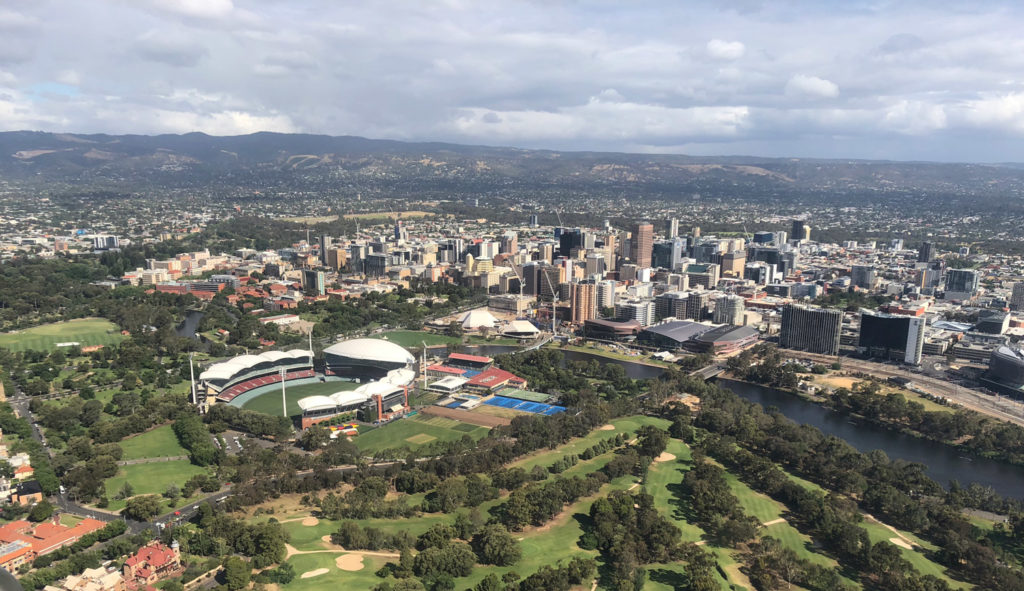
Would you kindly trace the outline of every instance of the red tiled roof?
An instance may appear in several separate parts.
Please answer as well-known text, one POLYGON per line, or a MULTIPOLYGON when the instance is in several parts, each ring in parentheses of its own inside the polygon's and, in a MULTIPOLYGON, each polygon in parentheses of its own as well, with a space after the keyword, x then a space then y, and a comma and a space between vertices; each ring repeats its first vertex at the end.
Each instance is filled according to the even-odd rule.
POLYGON ((511 380, 520 379, 514 374, 498 368, 491 368, 470 379, 467 385, 476 386, 492 387, 511 380))

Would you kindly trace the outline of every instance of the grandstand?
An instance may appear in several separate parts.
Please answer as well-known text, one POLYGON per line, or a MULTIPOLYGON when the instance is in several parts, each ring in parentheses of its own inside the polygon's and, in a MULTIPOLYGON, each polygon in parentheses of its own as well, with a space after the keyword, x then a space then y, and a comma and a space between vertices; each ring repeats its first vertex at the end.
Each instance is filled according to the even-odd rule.
POLYGON ((199 377, 200 387, 208 397, 213 396, 220 402, 229 402, 239 395, 258 387, 281 382, 281 370, 285 371, 285 381, 314 377, 311 351, 297 349, 289 351, 270 351, 256 355, 242 355, 226 361, 214 364, 201 373, 199 377))
POLYGON ((407 369, 396 369, 389 372, 382 380, 363 384, 354 390, 337 392, 328 396, 312 396, 300 399, 297 403, 302 411, 301 425, 303 429, 343 413, 357 411, 361 419, 367 422, 387 421, 408 411, 408 385, 415 380, 415 373, 407 369))

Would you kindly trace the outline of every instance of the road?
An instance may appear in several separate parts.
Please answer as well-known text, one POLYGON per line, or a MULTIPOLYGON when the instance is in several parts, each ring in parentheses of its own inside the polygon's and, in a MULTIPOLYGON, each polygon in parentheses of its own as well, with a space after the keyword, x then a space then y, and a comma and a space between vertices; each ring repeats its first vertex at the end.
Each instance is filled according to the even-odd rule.
POLYGON ((844 370, 860 372, 883 378, 894 377, 906 378, 914 383, 919 389, 933 395, 947 398, 971 410, 1024 427, 1024 403, 1001 396, 990 395, 944 380, 903 369, 899 366, 856 359, 780 349, 783 354, 790 358, 828 364, 838 361, 842 364, 844 370))

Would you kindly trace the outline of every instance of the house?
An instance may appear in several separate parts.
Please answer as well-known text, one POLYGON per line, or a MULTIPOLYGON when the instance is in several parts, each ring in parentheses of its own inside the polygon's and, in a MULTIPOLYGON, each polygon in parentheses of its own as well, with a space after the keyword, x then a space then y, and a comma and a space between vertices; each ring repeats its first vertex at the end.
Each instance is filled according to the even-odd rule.
POLYGON ((14 469, 14 478, 19 481, 24 481, 30 479, 34 474, 34 470, 29 464, 24 464, 14 469))
POLYGON ((14 491, 11 495, 11 502, 19 504, 24 506, 29 505, 33 505, 43 500, 43 492, 37 480, 27 480, 20 483, 15 487, 14 491))
POLYGON ((108 570, 101 567, 85 569, 80 575, 72 575, 52 585, 45 586, 43 591, 127 591, 126 583, 122 575, 116 569, 108 570))
POLYGON ((137 587, 151 585, 160 580, 180 574, 181 570, 180 550, 177 541, 173 541, 169 547, 155 540, 148 545, 140 548, 138 552, 126 560, 123 567, 123 576, 128 583, 137 587))

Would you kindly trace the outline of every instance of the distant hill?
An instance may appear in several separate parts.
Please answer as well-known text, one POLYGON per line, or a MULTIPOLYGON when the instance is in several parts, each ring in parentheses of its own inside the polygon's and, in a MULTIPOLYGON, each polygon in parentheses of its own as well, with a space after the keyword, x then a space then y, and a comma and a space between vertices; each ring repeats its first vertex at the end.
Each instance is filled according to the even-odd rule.
POLYGON ((159 182, 173 185, 210 179, 242 185, 254 175, 282 184, 299 178, 305 183, 343 180, 356 187, 363 183, 401 188, 412 192, 419 183, 435 191, 482 192, 512 188, 546 191, 554 188, 595 192, 631 192, 669 197, 700 193, 707 196, 804 194, 839 195, 855 193, 898 193, 996 197, 995 201, 1018 201, 1024 190, 1024 166, 879 161, 741 157, 705 157, 587 152, 567 152, 435 143, 414 143, 341 136, 265 133, 220 138, 200 133, 177 135, 87 135, 20 131, 0 133, 0 175, 14 179, 85 181, 92 179, 159 182))

